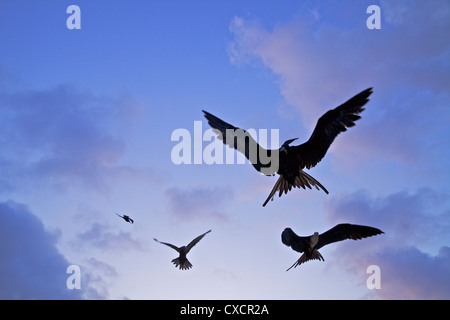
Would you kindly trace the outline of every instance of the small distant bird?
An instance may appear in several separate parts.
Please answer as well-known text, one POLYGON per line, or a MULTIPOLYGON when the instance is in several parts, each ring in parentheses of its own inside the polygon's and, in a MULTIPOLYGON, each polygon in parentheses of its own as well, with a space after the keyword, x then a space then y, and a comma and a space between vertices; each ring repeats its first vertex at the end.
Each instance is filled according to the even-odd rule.
POLYGON ((171 244, 170 243, 162 242, 154 238, 154 240, 162 244, 164 244, 172 248, 178 252, 180 257, 173 259, 171 262, 176 265, 175 266, 175 267, 179 267, 180 270, 186 270, 191 269, 192 265, 186 256, 187 254, 192 248, 194 246, 208 233, 212 231, 210 230, 197 237, 193 240, 186 246, 178 247, 171 244))
POLYGON ((256 170, 268 176, 278 174, 279 177, 263 206, 267 204, 269 200, 273 200, 274 195, 279 191, 279 196, 297 187, 312 189, 313 185, 317 190, 321 189, 328 194, 327 189, 310 175, 303 171, 305 167, 309 169, 317 165, 322 159, 338 134, 355 125, 355 121, 361 118, 360 113, 364 110, 363 106, 369 101, 368 97, 373 93, 372 88, 368 88, 334 109, 330 110, 320 117, 313 132, 308 141, 294 147, 289 144, 299 138, 290 139, 284 142, 281 148, 269 150, 263 148, 244 130, 234 126, 203 110, 204 115, 210 125, 224 143, 244 154, 246 158, 250 161, 256 170), (267 160, 277 156, 278 152, 278 168, 273 168, 271 163, 262 163, 260 155, 264 155, 267 160), (237 132, 241 134, 235 134, 227 138, 227 134, 237 132))
POLYGON ((310 260, 320 260, 324 261, 324 259, 318 250, 322 247, 331 243, 348 239, 357 240, 373 236, 384 233, 383 231, 373 227, 349 224, 339 224, 329 230, 319 235, 317 231, 313 235, 304 237, 296 235, 291 228, 287 228, 282 232, 281 237, 282 242, 287 246, 289 246, 294 250, 303 254, 291 267, 286 270, 287 271, 294 267, 294 268, 301 264, 310 260))
POLYGON ((125 221, 131 223, 129 224, 133 224, 134 222, 134 220, 129 217, 130 216, 124 215, 123 216, 115 212, 115 214, 124 219, 125 221))

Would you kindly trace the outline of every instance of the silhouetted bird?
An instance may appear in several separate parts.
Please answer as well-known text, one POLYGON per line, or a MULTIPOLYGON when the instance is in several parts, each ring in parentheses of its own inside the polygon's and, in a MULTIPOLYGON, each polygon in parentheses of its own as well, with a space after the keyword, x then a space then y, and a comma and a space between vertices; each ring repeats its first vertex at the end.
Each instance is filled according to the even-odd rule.
POLYGON ((349 224, 339 224, 329 230, 319 235, 317 231, 313 235, 304 237, 296 235, 291 228, 287 228, 282 232, 281 237, 282 242, 287 246, 289 246, 294 250, 303 254, 291 267, 286 270, 287 271, 294 267, 294 268, 301 264, 310 260, 320 260, 324 261, 324 259, 318 250, 322 247, 331 243, 349 239, 356 240, 384 233, 383 231, 373 227, 349 224))
POLYGON ((134 222, 134 220, 129 217, 130 216, 124 215, 123 216, 115 212, 115 214, 122 218, 127 222, 131 223, 132 225, 134 222))
POLYGON ((361 118, 359 114, 364 110, 363 106, 370 100, 368 98, 372 92, 372 88, 368 88, 334 109, 330 110, 320 117, 313 132, 308 141, 296 146, 289 146, 297 138, 286 140, 279 149, 265 150, 244 130, 230 124, 203 110, 204 114, 210 125, 218 135, 218 138, 231 147, 243 153, 256 169, 266 175, 273 175, 277 172, 280 176, 263 205, 264 207, 279 190, 279 196, 290 191, 292 187, 311 188, 321 189, 328 194, 327 189, 311 176, 301 169, 310 169, 319 163, 338 134, 355 125, 355 121, 361 118), (274 167, 269 160, 278 155, 274 153, 278 153, 279 165, 274 167), (237 133, 227 137, 227 134, 237 133))
POLYGON ((212 231, 210 230, 197 237, 193 240, 186 246, 178 247, 171 244, 170 243, 162 242, 154 238, 154 240, 162 244, 164 244, 172 248, 178 252, 180 257, 173 259, 171 262, 176 265, 175 266, 175 267, 179 267, 180 270, 186 270, 191 269, 192 265, 186 256, 187 254, 192 248, 194 246, 208 233, 212 231))

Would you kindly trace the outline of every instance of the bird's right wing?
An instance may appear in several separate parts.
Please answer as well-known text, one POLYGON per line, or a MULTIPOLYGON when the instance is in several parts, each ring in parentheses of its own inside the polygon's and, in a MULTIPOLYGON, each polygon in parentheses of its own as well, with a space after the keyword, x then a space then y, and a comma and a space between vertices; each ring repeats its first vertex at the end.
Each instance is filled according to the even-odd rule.
POLYGON ((192 247, 196 245, 207 233, 211 232, 211 230, 208 231, 197 237, 188 244, 186 248, 186 254, 190 251, 192 247))
POLYGON ((297 156, 300 168, 306 167, 308 169, 315 166, 325 155, 328 149, 336 137, 342 132, 346 131, 348 127, 353 127, 356 121, 361 118, 360 113, 364 110, 363 106, 369 101, 368 97, 373 93, 372 88, 368 88, 334 109, 330 110, 320 117, 313 132, 308 141, 300 145, 292 147, 297 156))
POLYGON ((351 224, 339 224, 324 233, 319 235, 319 239, 317 244, 315 248, 318 249, 328 244, 348 239, 357 240, 384 233, 384 232, 376 228, 368 226, 357 225, 351 224))
POLYGON ((250 162, 256 170, 266 175, 274 175, 278 169, 278 157, 275 165, 271 162, 277 154, 274 153, 279 151, 277 150, 272 150, 261 147, 248 131, 242 129, 234 126, 222 120, 206 111, 202 110, 206 119, 213 130, 218 135, 217 137, 230 147, 235 149, 245 155, 245 156, 250 162))
POLYGON ((155 241, 168 246, 172 248, 178 252, 180 252, 180 249, 177 247, 169 243, 163 242, 160 241, 155 238, 154 237, 154 241, 155 241))

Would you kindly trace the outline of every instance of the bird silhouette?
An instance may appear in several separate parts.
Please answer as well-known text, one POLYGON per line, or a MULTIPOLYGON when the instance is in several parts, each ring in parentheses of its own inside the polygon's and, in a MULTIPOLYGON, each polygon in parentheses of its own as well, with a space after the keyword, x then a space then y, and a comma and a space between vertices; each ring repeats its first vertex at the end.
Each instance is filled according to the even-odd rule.
POLYGON ((338 134, 355 125, 355 121, 361 118, 359 114, 364 110, 363 106, 367 103, 372 92, 372 88, 368 88, 334 109, 328 111, 320 117, 308 141, 295 147, 289 145, 298 138, 286 140, 279 149, 266 149, 261 147, 250 135, 247 131, 234 126, 203 110, 204 115, 212 129, 224 143, 244 154, 246 158, 250 161, 256 170, 268 176, 277 174, 280 176, 263 205, 267 204, 269 200, 273 200, 275 194, 279 191, 279 197, 293 188, 311 188, 321 189, 328 194, 327 190, 320 182, 302 170, 305 168, 309 169, 317 165, 325 155, 328 149, 338 134), (278 159, 278 166, 274 166, 271 159, 278 159))
POLYGON ((384 233, 384 232, 374 227, 357 225, 345 223, 346 224, 339 224, 327 231, 321 234, 317 232, 310 236, 299 236, 293 232, 291 228, 287 228, 282 232, 281 237, 282 243, 298 252, 303 253, 299 259, 289 268, 285 271, 291 270, 290 269, 310 260, 320 260, 324 261, 324 259, 318 250, 324 246, 332 243, 348 239, 357 240, 373 236, 384 233))
POLYGON ((155 241, 168 246, 172 248, 178 252, 180 256, 176 258, 171 261, 175 266, 175 267, 179 267, 180 270, 186 270, 191 269, 192 265, 186 256, 193 246, 194 246, 208 233, 212 231, 210 230, 192 240, 187 246, 178 247, 172 244, 160 241, 155 238, 154 239, 155 241))
POLYGON ((124 219, 125 221, 131 223, 129 224, 133 224, 134 222, 134 220, 129 217, 130 216, 124 215, 123 216, 115 212, 115 214, 124 219))

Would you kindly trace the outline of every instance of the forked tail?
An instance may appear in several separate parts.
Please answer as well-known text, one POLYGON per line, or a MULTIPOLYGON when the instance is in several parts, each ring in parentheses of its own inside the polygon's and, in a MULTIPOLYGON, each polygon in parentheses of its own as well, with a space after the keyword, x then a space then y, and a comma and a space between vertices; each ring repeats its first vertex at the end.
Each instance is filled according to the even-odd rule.
POLYGON ((314 186, 318 190, 322 189, 327 195, 329 193, 325 187, 319 182, 314 178, 302 170, 300 169, 299 174, 295 179, 294 184, 289 183, 281 174, 273 188, 265 202, 264 201, 263 208, 267 204, 269 200, 273 200, 274 197, 277 191, 279 191, 279 198, 284 192, 285 194, 293 188, 291 187, 297 188, 295 187, 306 189, 306 187, 310 189, 314 186))
POLYGON ((299 265, 310 260, 315 260, 324 261, 324 259, 318 250, 313 250, 313 251, 310 257, 306 257, 308 256, 304 253, 302 255, 293 265, 286 270, 287 271, 289 271, 292 267, 296 268, 299 265))
POLYGON ((187 270, 191 268, 193 266, 187 258, 181 259, 180 260, 180 257, 174 259, 171 261, 174 265, 175 263, 175 267, 179 267, 180 270, 187 270))

